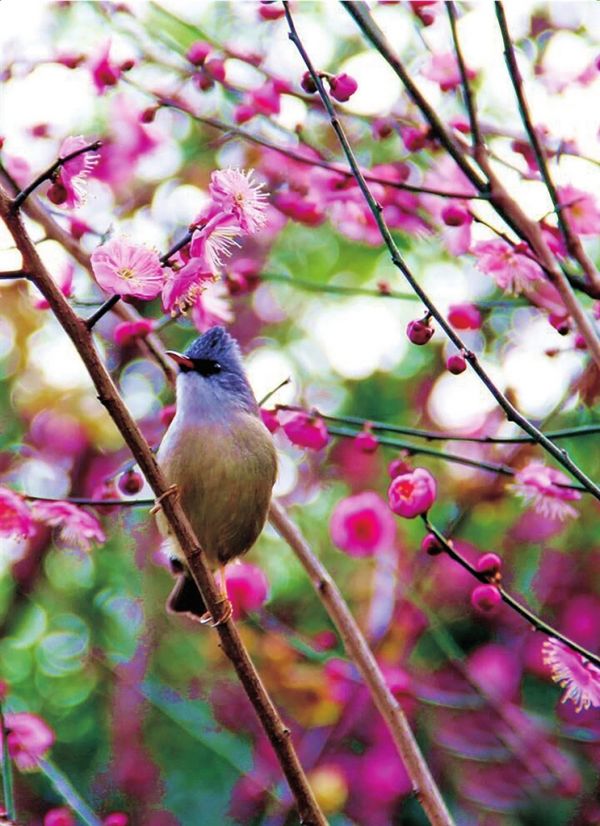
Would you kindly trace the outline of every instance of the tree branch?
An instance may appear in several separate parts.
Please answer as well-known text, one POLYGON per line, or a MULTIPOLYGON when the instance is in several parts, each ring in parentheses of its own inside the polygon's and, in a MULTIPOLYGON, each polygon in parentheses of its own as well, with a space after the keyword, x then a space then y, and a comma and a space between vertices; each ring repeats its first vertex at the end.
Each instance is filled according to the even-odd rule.
MULTIPOLYGON (((383 239, 389 251, 392 262, 399 270, 450 340, 463 354, 465 359, 504 411, 509 421, 513 421, 533 438, 595 496, 600 501, 600 487, 587 476, 571 459, 565 450, 559 448, 516 409, 494 383, 482 366, 474 353, 469 350, 429 297, 420 286, 409 268, 403 259, 382 215, 382 208, 375 200, 365 180, 343 129, 339 121, 328 93, 313 66, 296 31, 288 4, 284 2, 290 32, 289 36, 296 46, 302 57, 330 117, 331 124, 341 144, 353 173, 376 222, 383 239)), ((598 363, 600 363, 600 345, 592 328, 592 337, 598 346, 598 363)), ((346 1, 344 5, 348 7, 363 6, 346 1)), ((543 241, 543 246, 550 256, 550 265, 554 267, 551 255, 543 241)), ((496 178, 493 186, 497 186, 496 178)), ((497 197, 506 197, 502 194, 497 197)))
MULTIPOLYGON (((45 268, 26 232, 19 213, 11 210, 11 200, 4 190, 0 189, 0 212, 22 255, 24 267, 32 274, 32 279, 50 305, 57 319, 77 349, 97 390, 99 400, 105 407, 118 428, 157 497, 161 497, 167 492, 168 484, 152 452, 122 400, 112 379, 97 354, 91 334, 82 320, 77 317, 45 268)), ((290 733, 279 716, 249 656, 233 623, 229 620, 217 628, 223 650, 230 659, 272 745, 297 803, 300 822, 309 826, 326 826, 326 821, 313 795, 290 738, 290 733)), ((165 496, 160 504, 174 535, 185 554, 192 575, 209 610, 217 617, 221 597, 197 539, 181 506, 174 496, 165 496)))
POLYGON ((411 730, 405 715, 389 688, 365 639, 335 583, 323 565, 314 555, 298 528, 293 524, 280 504, 273 500, 270 511, 270 522, 292 549, 307 572, 314 587, 329 616, 337 629, 349 656, 355 664, 369 690, 378 709, 385 721, 414 785, 415 793, 433 826, 450 826, 453 822, 411 730))

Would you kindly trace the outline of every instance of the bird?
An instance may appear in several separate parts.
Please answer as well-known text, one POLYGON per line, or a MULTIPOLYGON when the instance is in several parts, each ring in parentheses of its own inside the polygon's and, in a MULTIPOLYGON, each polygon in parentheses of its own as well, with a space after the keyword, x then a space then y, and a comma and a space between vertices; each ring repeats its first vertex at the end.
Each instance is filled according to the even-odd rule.
POLYGON ((271 434, 262 421, 258 405, 245 372, 238 343, 223 327, 215 326, 193 341, 183 354, 173 351, 166 352, 178 367, 176 383, 176 413, 159 446, 157 460, 170 486, 164 495, 175 492, 199 541, 211 570, 217 571, 223 606, 220 616, 215 617, 209 612, 191 574, 182 550, 172 535, 158 498, 155 508, 158 528, 165 539, 176 583, 167 601, 167 612, 188 614, 192 618, 214 625, 222 624, 230 618, 232 610, 226 591, 224 569, 228 562, 246 553, 255 543, 265 524, 277 473, 277 455, 271 434))

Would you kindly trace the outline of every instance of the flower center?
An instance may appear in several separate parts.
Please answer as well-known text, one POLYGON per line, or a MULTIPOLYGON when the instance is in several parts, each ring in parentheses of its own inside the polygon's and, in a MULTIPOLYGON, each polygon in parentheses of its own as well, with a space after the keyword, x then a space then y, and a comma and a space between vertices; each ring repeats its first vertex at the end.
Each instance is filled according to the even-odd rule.
POLYGON ((400 481, 396 488, 399 493, 401 497, 405 499, 410 498, 413 493, 415 485, 412 481, 407 479, 400 481))
POLYGON ((129 267, 122 267, 118 272, 119 276, 127 280, 134 278, 135 273, 133 269, 129 267))

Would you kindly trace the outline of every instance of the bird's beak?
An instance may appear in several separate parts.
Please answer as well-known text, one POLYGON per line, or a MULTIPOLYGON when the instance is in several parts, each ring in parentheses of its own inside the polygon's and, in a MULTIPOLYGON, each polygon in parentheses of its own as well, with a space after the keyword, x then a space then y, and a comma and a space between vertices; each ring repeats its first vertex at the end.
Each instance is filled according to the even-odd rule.
POLYGON ((166 355, 170 357, 173 360, 179 365, 187 368, 191 370, 194 369, 194 363, 191 359, 186 356, 175 351, 166 351, 166 355))

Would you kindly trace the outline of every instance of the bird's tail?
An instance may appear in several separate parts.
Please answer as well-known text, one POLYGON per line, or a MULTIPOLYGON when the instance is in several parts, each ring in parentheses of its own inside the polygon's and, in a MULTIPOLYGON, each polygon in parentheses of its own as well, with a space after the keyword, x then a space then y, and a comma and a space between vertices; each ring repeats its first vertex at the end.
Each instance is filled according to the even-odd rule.
POLYGON ((180 613, 189 614, 199 619, 206 613, 206 607, 202 597, 194 581, 187 571, 183 570, 176 575, 176 583, 167 601, 166 606, 167 611, 171 613, 180 613))

